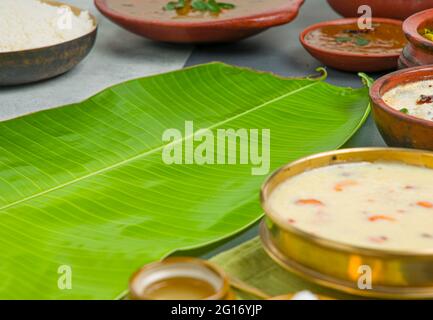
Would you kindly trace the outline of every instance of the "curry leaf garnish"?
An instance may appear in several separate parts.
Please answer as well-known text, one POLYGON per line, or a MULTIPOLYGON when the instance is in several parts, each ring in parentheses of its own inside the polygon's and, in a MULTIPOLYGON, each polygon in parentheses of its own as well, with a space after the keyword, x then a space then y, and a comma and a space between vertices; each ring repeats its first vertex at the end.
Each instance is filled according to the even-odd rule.
POLYGON ((351 42, 357 45, 358 46, 365 46, 369 44, 370 42, 371 41, 361 36, 358 35, 354 37, 352 36, 344 36, 336 37, 335 40, 338 43, 347 43, 351 42))
POLYGON ((218 6, 222 9, 231 9, 235 8, 235 5, 230 3, 226 3, 220 2, 222 3, 218 3, 218 6))
POLYGON ((371 41, 367 39, 359 36, 355 38, 355 41, 356 45, 361 46, 365 46, 369 44, 370 42, 371 41))
POLYGON ((234 9, 235 5, 230 3, 218 2, 215 0, 179 0, 177 1, 171 1, 166 4, 163 9, 167 11, 171 11, 176 10, 187 8, 191 9, 194 11, 203 11, 201 12, 207 11, 218 14, 223 10, 227 10, 234 9))
POLYGON ((185 0, 178 0, 177 2, 173 1, 168 2, 164 8, 166 10, 170 11, 184 8, 186 5, 185 0))
POLYGON ((171 1, 165 5, 164 10, 170 11, 175 10, 178 3, 176 2, 171 1))
POLYGON ((352 41, 352 38, 348 37, 337 37, 335 40, 339 43, 343 43, 352 41))
POLYGON ((191 5, 193 9, 194 9, 198 11, 207 11, 208 9, 207 3, 202 0, 194 0, 191 5))
POLYGON ((221 10, 219 6, 218 5, 215 0, 208 0, 207 6, 208 6, 209 11, 213 12, 214 13, 219 13, 221 10))

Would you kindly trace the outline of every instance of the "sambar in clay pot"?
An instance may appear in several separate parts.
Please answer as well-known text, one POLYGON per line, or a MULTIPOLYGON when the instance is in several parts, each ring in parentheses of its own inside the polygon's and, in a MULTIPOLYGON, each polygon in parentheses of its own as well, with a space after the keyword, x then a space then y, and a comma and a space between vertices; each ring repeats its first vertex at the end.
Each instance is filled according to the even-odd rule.
POLYGON ((348 18, 346 19, 340 19, 318 23, 308 27, 300 35, 300 41, 306 50, 319 61, 326 65, 340 70, 352 72, 373 72, 397 69, 399 57, 406 43, 405 37, 402 31, 402 22, 398 20, 380 18, 372 19, 372 29, 360 29, 357 22, 358 18, 348 18))

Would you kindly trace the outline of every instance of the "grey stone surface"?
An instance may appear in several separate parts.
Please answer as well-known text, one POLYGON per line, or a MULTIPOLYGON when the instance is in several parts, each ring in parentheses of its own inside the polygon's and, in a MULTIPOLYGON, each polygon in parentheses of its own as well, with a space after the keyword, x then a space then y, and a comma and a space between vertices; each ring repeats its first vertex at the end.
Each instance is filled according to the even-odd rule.
POLYGON ((96 15, 100 24, 96 44, 89 56, 80 64, 69 72, 56 78, 33 84, 10 87, 0 87, 0 120, 7 119, 49 108, 81 101, 108 87, 123 81, 144 76, 182 68, 192 50, 192 46, 177 46, 152 42, 122 29, 109 21, 100 14, 94 6, 92 0, 66 0, 65 2, 87 10, 96 15))

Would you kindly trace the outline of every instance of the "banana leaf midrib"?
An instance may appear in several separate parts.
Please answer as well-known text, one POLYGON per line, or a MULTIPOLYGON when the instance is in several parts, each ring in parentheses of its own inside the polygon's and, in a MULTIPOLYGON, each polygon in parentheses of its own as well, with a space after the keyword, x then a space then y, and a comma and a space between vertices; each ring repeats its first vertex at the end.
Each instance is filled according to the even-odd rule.
MULTIPOLYGON (((0 208, 0 211, 5 210, 19 204, 23 203, 27 201, 49 193, 56 190, 63 188, 83 180, 119 167, 133 161, 154 153, 160 151, 169 145, 174 145, 192 138, 198 132, 195 132, 190 135, 166 144, 161 145, 145 152, 140 153, 135 156, 116 163, 78 178, 59 185, 27 197, 6 205, 0 208)), ((198 130, 210 130, 218 127, 264 107, 310 88, 320 82, 316 81, 314 82, 270 100, 263 103, 248 110, 226 119, 206 128, 201 128, 198 130)))

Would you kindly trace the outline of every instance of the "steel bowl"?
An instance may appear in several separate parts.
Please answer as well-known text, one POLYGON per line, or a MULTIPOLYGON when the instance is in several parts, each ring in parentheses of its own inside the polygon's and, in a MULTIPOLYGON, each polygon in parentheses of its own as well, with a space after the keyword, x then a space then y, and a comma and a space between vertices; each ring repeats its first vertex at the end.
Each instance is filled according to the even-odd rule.
MULTIPOLYGON (((94 22, 94 29, 88 33, 78 38, 65 42, 44 47, 12 52, 0 52, 0 86, 6 86, 24 84, 35 82, 51 78, 62 74, 70 70, 82 61, 88 54, 94 45, 97 33, 97 21, 95 17, 91 16, 94 22)), ((82 11, 81 9, 55 1, 44 1, 43 2, 55 6, 69 6, 74 14, 79 15, 82 11)))
POLYGON ((370 162, 379 161, 400 162, 411 165, 422 166, 433 169, 433 153, 424 151, 404 149, 382 148, 361 148, 328 152, 308 157, 287 165, 280 169, 267 180, 262 188, 261 195, 262 206, 266 215, 261 225, 260 235, 264 248, 271 258, 283 267, 317 284, 348 293, 367 297, 394 298, 433 298, 433 245, 431 250, 407 251, 385 250, 359 247, 342 243, 307 233, 291 225, 283 225, 278 223, 278 217, 271 209, 268 202, 269 197, 273 190, 285 180, 309 170, 334 164, 365 161, 370 162), (371 268, 372 289, 363 289, 357 284, 360 279, 359 267, 367 265, 371 268))

